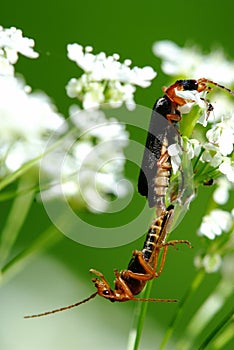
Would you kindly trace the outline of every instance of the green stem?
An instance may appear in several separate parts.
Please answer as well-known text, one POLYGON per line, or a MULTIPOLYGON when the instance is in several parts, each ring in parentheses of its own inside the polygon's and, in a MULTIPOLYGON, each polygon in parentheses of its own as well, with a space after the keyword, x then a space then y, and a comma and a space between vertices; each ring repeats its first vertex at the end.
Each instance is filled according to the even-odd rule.
POLYGON ((13 173, 10 174, 5 177, 0 182, 0 191, 10 184, 11 183, 31 169, 37 162, 41 160, 44 155, 45 154, 43 154, 27 162, 23 165, 17 170, 13 173))
POLYGON ((44 251, 58 242, 63 238, 63 235, 59 233, 59 232, 55 226, 51 226, 39 236, 30 247, 26 249, 17 256, 6 265, 4 267, 1 272, 1 277, 0 282, 2 284, 9 280, 13 276, 20 271, 32 261, 33 259, 44 251))
MULTIPOLYGON (((232 310, 232 316, 230 311, 230 318, 227 317, 227 321, 226 324, 220 325, 218 326, 221 327, 226 326, 222 333, 220 334, 214 339, 213 344, 214 350, 220 350, 224 349, 225 345, 232 340, 233 340, 234 334, 233 328, 234 310, 232 310)), ((216 330, 218 329, 217 334, 220 328, 217 327, 216 330)))
POLYGON ((190 138, 191 135, 199 118, 201 117, 201 110, 199 106, 197 105, 195 105, 187 116, 180 121, 180 134, 189 138, 190 138), (189 117, 189 122, 188 120, 189 117))
POLYGON ((178 310, 174 315, 162 341, 162 342, 159 347, 159 350, 161 350, 165 349, 166 345, 171 337, 175 328, 176 325, 181 318, 183 313, 184 308, 183 307, 185 304, 191 297, 196 290, 197 290, 205 276, 205 271, 203 270, 199 270, 199 271, 195 277, 190 287, 187 291, 185 295, 178 305, 178 310))
MULTIPOLYGON (((20 196, 15 198, 8 216, 4 227, 2 231, 1 237, 0 250, 0 264, 3 265, 6 260, 11 252, 11 250, 17 238, 21 228, 30 209, 32 202, 34 198, 34 192, 32 191, 20 196)), ((33 176, 25 176, 20 179, 18 186, 18 190, 22 191, 34 182, 33 176)))
POLYGON ((28 187, 21 190, 19 190, 19 189, 6 192, 5 191, 1 193, 0 194, 0 202, 8 201, 13 199, 19 196, 25 195, 27 193, 31 192, 35 193, 35 192, 39 191, 39 187, 37 185, 33 184, 33 185, 28 187))
POLYGON ((232 283, 230 283, 224 279, 223 281, 222 278, 220 282, 212 292, 197 310, 195 311, 186 325, 186 328, 183 333, 183 337, 179 340, 177 348, 185 350, 192 349, 199 339, 200 334, 207 328, 208 330, 209 322, 213 321, 218 313, 225 307, 225 303, 227 303, 229 298, 231 298, 233 294, 233 288, 232 283), (220 301, 215 303, 214 300, 219 300, 220 301))
POLYGON ((217 326, 217 327, 213 329, 213 330, 209 335, 204 341, 201 345, 198 350, 202 350, 207 348, 208 344, 213 340, 224 326, 229 322, 230 322, 233 317, 234 312, 234 308, 232 308, 231 311, 229 311, 217 326))
POLYGON ((195 161, 193 165, 193 168, 195 171, 198 164, 198 162, 199 162, 201 157, 205 150, 206 149, 202 148, 199 154, 195 159, 195 161))

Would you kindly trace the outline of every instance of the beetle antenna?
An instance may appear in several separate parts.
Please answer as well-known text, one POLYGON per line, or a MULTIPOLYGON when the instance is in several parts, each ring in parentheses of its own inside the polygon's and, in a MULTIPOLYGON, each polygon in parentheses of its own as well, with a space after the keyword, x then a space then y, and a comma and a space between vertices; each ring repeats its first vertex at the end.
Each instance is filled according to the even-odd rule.
POLYGON ((43 313, 32 315, 24 316, 24 318, 35 318, 43 316, 46 316, 55 313, 70 309, 78 306, 89 301, 90 300, 96 297, 97 293, 96 291, 95 293, 91 295, 87 298, 83 300, 76 303, 72 304, 68 306, 63 307, 49 311, 43 313))
POLYGON ((234 91, 233 91, 230 89, 226 87, 225 86, 215 82, 206 78, 202 78, 198 80, 201 83, 209 83, 218 87, 225 90, 229 93, 234 96, 234 91))

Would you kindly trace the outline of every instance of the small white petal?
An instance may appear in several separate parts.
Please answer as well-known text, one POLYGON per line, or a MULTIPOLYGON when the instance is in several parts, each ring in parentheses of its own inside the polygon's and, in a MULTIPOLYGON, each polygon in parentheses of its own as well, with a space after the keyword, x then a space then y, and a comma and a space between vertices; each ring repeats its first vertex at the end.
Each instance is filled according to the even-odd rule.
POLYGON ((223 177, 222 177, 220 178, 219 178, 217 182, 218 182, 218 186, 214 192, 213 194, 213 198, 215 202, 221 205, 223 205, 228 201, 229 197, 229 191, 231 187, 229 181, 227 181, 227 179, 223 177))
POLYGON ((124 63, 126 66, 130 66, 132 63, 133 62, 129 59, 126 59, 124 62, 124 63))
POLYGON ((171 162, 173 170, 174 175, 178 170, 181 164, 181 160, 180 156, 182 153, 181 147, 177 144, 173 144, 168 147, 168 154, 169 154, 171 158, 171 162))
POLYGON ((229 158, 225 158, 227 159, 224 159, 223 163, 219 166, 219 170, 225 175, 226 175, 227 179, 231 182, 234 182, 234 164, 231 164, 231 160, 229 158))
POLYGON ((91 46, 86 46, 85 49, 86 52, 92 52, 93 51, 93 47, 91 46))

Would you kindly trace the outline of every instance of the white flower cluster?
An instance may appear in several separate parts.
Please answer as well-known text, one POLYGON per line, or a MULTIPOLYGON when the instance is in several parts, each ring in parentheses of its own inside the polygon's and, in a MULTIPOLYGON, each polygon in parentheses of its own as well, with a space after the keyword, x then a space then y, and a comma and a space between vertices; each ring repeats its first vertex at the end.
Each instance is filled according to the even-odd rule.
POLYGON ((162 65, 162 70, 167 74, 171 76, 178 76, 182 79, 198 79, 204 77, 209 79, 213 79, 225 85, 230 85, 234 83, 234 62, 228 60, 222 50, 215 50, 208 54, 203 54, 197 46, 180 47, 171 41, 164 40, 155 43, 153 46, 153 51, 155 55, 163 60, 162 65))
POLYGON ((131 110, 135 108, 134 93, 136 88, 135 86, 147 87, 151 84, 151 80, 155 78, 156 73, 151 67, 147 66, 143 68, 136 67, 130 68, 131 60, 127 59, 122 63, 119 62, 119 54, 114 54, 108 57, 103 51, 95 56, 92 52, 93 48, 89 46, 84 48, 78 44, 70 44, 68 47, 68 55, 69 59, 75 62, 84 72, 79 79, 73 78, 70 80, 67 86, 67 95, 72 98, 77 98, 81 100, 84 109, 98 109, 101 105, 106 104, 113 108, 119 107, 125 103, 127 108, 131 110))
MULTIPOLYGON (((61 145, 66 138, 66 133, 70 132, 68 123, 62 115, 58 114, 55 107, 44 93, 32 93, 31 88, 22 81, 15 77, 13 64, 17 61, 19 53, 31 58, 35 58, 39 55, 33 50, 34 44, 33 40, 22 36, 22 31, 16 28, 4 29, 0 27, 0 142, 0 156, 1 162, 0 179, 16 171, 28 161, 42 156, 47 147, 48 140, 53 133, 61 140, 61 145)), ((128 135, 125 131, 124 127, 115 120, 106 119, 104 114, 98 111, 91 113, 84 111, 76 111, 72 110, 72 118, 75 128, 79 130, 80 136, 78 140, 65 156, 65 160, 60 174, 55 172, 59 169, 55 166, 61 159, 61 148, 51 153, 52 158, 50 163, 42 162, 41 172, 46 174, 52 184, 59 184, 65 194, 79 205, 82 201, 82 205, 94 211, 105 211, 110 203, 106 200, 109 194, 124 196, 127 190, 123 182, 118 184, 118 180, 123 178, 122 173, 125 160, 123 150, 127 143, 128 135)), ((143 76, 141 81, 141 73, 135 73, 136 84, 143 84, 143 76)), ((54 195, 56 191, 56 186, 47 191, 47 197, 54 195)), ((123 89, 130 89, 130 84, 123 84, 123 89)), ((94 87, 93 93, 99 93, 98 87, 94 87)), ((113 84, 113 92, 115 89, 113 84)))
POLYGON ((221 121, 221 122, 214 125, 207 131, 206 135, 209 142, 209 143, 214 145, 218 147, 221 154, 221 155, 225 156, 229 155, 233 152, 234 136, 234 116, 230 116, 232 117, 227 117, 221 121))
POLYGON ((226 211, 219 209, 213 209, 209 214, 204 216, 201 223, 198 233, 200 236, 204 236, 212 240, 217 236, 219 236, 225 232, 229 232, 232 227, 234 223, 234 218, 232 214, 226 211))
POLYGON ((52 187, 46 194, 47 198, 54 198, 60 196, 61 186, 63 194, 65 197, 82 202, 90 211, 97 212, 102 212, 107 210, 109 205, 108 197, 111 195, 122 197, 126 195, 127 191, 126 182, 119 182, 123 177, 122 173, 124 169, 125 159, 123 151, 128 142, 128 134, 125 130, 125 126, 120 124, 115 118, 107 119, 102 111, 92 111, 79 110, 76 105, 71 107, 71 119, 79 132, 79 142, 70 142, 71 147, 63 153, 53 152, 50 157, 47 157, 46 165, 46 171, 51 173, 53 181, 57 177, 61 185, 52 187), (56 163, 60 164, 63 167, 57 166, 56 163))
POLYGON ((37 53, 33 50, 34 42, 33 40, 22 36, 22 31, 13 27, 8 29, 0 28, 0 126, 0 156, 2 165, 0 176, 4 176, 6 173, 15 171, 21 167, 24 163, 38 156, 42 153, 45 146, 46 137, 51 132, 59 128, 64 122, 64 118, 56 112, 56 108, 45 94, 41 93, 31 93, 31 88, 25 84, 23 80, 17 79, 14 75, 14 68, 13 64, 18 60, 18 52, 28 57, 33 58, 39 57, 37 53))
POLYGON ((216 180, 216 186, 217 186, 214 192, 213 193, 213 198, 216 203, 220 205, 223 205, 228 202, 229 197, 229 193, 231 189, 233 186, 233 184, 228 181, 227 181, 226 177, 222 176, 216 180))
POLYGON ((0 75, 13 75, 14 71, 13 64, 17 63, 18 57, 18 53, 19 53, 30 58, 38 58, 38 53, 33 50, 34 44, 34 40, 30 38, 23 37, 21 30, 14 27, 4 29, 1 25, 0 27, 0 75))
POLYGON ((25 86, 24 82, 17 79, 14 77, 0 77, 0 93, 1 97, 0 102, 0 158, 2 159, 1 176, 8 172, 12 172, 17 170, 26 162, 42 154, 46 144, 46 140, 49 134, 60 127, 64 123, 64 119, 56 111, 55 107, 46 95, 41 93, 30 93, 28 86, 25 86))
MULTIPOLYGON (((234 225, 234 210, 230 213, 226 211, 219 209, 213 209, 209 214, 204 216, 201 224, 198 231, 198 235, 203 236, 211 240, 213 240, 218 237, 225 234, 230 236, 233 235, 234 225)), ((212 273, 218 271, 222 264, 222 249, 217 249, 218 243, 214 242, 214 246, 210 246, 211 249, 203 256, 197 255, 194 262, 197 268, 204 268, 207 273, 212 273)), ((230 246, 231 252, 232 250, 231 244, 230 246)), ((226 253, 229 252, 227 248, 226 253)))
POLYGON ((192 159, 200 154, 200 153, 203 148, 203 152, 200 158, 201 162, 207 163, 214 169, 218 169, 221 174, 225 175, 226 179, 229 183, 234 183, 234 163, 232 159, 234 140, 234 114, 227 116, 222 121, 215 124, 212 124, 210 129, 206 133, 207 142, 201 143, 195 139, 191 139, 187 140, 188 150, 188 157, 192 159))
POLYGON ((203 145, 203 147, 205 150, 201 158, 201 161, 207 162, 214 168, 218 167, 219 171, 224 174, 229 182, 234 183, 234 163, 232 159, 234 140, 234 115, 229 116, 224 119, 219 123, 215 124, 207 131, 206 135, 208 142, 203 145))

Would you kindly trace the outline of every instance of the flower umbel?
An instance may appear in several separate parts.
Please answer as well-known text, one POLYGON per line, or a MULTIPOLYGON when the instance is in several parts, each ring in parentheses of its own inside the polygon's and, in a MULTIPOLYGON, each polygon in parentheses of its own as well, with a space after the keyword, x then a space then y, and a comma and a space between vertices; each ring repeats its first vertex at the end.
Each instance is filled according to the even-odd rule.
POLYGON ((124 182, 119 182, 123 177, 123 173, 125 158, 123 151, 128 142, 128 134, 123 126, 115 118, 107 119, 104 113, 100 111, 83 111, 74 106, 71 109, 71 119, 76 127, 80 139, 76 143, 76 138, 68 140, 62 145, 60 150, 57 150, 47 157, 43 164, 43 168, 50 177, 51 184, 50 189, 45 191, 43 198, 49 199, 64 195, 70 202, 75 202, 81 206, 86 206, 90 211, 97 212, 102 212, 106 211, 109 205, 108 197, 111 195, 123 197, 128 192, 124 182))
POLYGON ((59 128, 64 123, 64 119, 57 112, 55 107, 44 93, 30 93, 29 89, 25 86, 24 82, 12 77, 0 77, 0 91, 1 95, 0 106, 1 121, 0 138, 0 155, 4 162, 1 168, 1 177, 9 171, 15 171, 27 161, 36 157, 42 153, 46 143, 49 133, 59 128))
MULTIPOLYGON (((108 199, 110 195, 119 196, 125 196, 127 189, 124 182, 117 181, 123 178, 123 173, 125 159, 123 150, 127 143, 128 136, 124 127, 115 119, 107 119, 104 114, 97 110, 90 112, 71 108, 71 118, 73 126, 59 113, 46 95, 42 92, 34 93, 24 81, 15 77, 13 64, 17 62, 19 53, 31 58, 35 58, 39 55, 33 50, 34 40, 22 36, 22 30, 14 28, 4 29, 0 26, 0 68, 1 72, 0 85, 1 98, 0 103, 1 126, 0 133, 0 150, 1 166, 0 179, 20 170, 29 161, 38 168, 38 159, 43 159, 45 150, 48 154, 48 140, 54 138, 58 146, 50 155, 53 159, 49 162, 42 162, 41 171, 47 180, 41 189, 46 195, 42 198, 47 199, 56 196, 66 195, 69 201, 73 201, 76 207, 85 207, 94 211, 106 211, 109 205, 108 199), (73 132, 72 128, 79 132, 79 139, 74 141, 69 135, 73 132), (64 156, 67 140, 75 143, 64 156), (57 166, 61 160, 62 155, 65 160, 62 168, 57 166), (47 188, 51 185, 51 189, 47 188)), ((130 102, 136 85, 147 86, 155 74, 152 69, 132 70, 128 68, 131 63, 128 59, 123 65, 118 62, 118 56, 107 57, 103 52, 96 56, 91 53, 92 49, 88 46, 79 57, 79 46, 70 45, 69 54, 72 60, 75 57, 86 72, 81 78, 82 89, 87 86, 84 102, 85 107, 92 105, 95 100, 105 102, 108 97, 109 108, 116 107, 115 99, 122 105, 122 96, 120 99, 118 94, 125 96, 125 103, 130 102), (103 80, 108 79, 108 94, 103 80), (128 83, 123 81, 129 69, 128 83), (114 75, 118 72, 118 78, 114 75), (113 73, 113 78, 109 76, 113 73)), ((95 106, 99 108, 99 103, 95 106)))
POLYGON ((92 52, 93 48, 89 46, 84 48, 78 44, 70 44, 68 47, 68 58, 76 63, 84 72, 80 78, 72 78, 66 87, 68 96, 73 98, 75 97, 81 100, 84 109, 94 108, 95 109, 99 108, 101 104, 107 104, 113 108, 116 108, 125 103, 128 109, 131 110, 135 108, 134 94, 136 86, 147 87, 151 84, 151 80, 155 78, 156 73, 152 68, 147 66, 143 68, 136 67, 130 68, 131 60, 127 59, 122 63, 119 62, 119 54, 114 54, 108 57, 103 51, 95 56, 92 52))
POLYGON ((234 83, 234 62, 227 59, 222 49, 213 50, 208 54, 203 54, 199 47, 195 46, 188 46, 180 47, 172 41, 166 40, 156 42, 153 46, 153 50, 154 54, 162 59, 162 69, 168 76, 177 76, 181 79, 195 78, 196 79, 204 77, 212 80, 214 79, 219 82, 226 85, 230 85, 234 83))
POLYGON ((207 273, 212 273, 218 271, 222 264, 222 258, 224 254, 228 257, 228 253, 233 252, 233 245, 230 238, 233 233, 234 225, 234 218, 233 214, 218 208, 213 210, 208 214, 203 217, 202 222, 200 226, 198 231, 198 235, 206 238, 207 247, 203 246, 203 253, 195 257, 195 266, 198 268, 204 268, 207 273), (212 241, 209 242, 208 243, 207 239, 212 241))
POLYGON ((219 236, 224 233, 229 231, 231 228, 233 224, 233 219, 232 215, 228 212, 224 211, 220 209, 215 209, 209 213, 209 215, 204 216, 201 225, 199 229, 198 234, 206 237, 212 240, 217 236, 219 236))
POLYGON ((35 52, 33 48, 34 46, 34 40, 23 36, 21 30, 14 27, 9 28, 5 29, 0 25, 0 75, 13 75, 14 73, 13 64, 17 63, 18 57, 18 53, 30 58, 36 58, 39 56, 37 52, 35 52))

